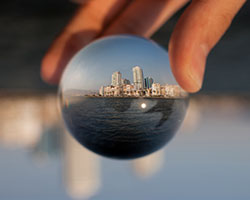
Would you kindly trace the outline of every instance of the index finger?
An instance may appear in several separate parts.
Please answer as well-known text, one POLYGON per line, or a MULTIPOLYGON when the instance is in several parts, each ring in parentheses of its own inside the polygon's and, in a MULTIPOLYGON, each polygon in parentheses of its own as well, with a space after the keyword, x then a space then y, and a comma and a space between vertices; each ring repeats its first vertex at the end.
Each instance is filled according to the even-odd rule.
POLYGON ((99 35, 105 26, 131 1, 123 0, 92 0, 87 2, 79 8, 75 15, 61 33, 52 44, 50 48, 47 52, 42 61, 41 74, 42 78, 47 82, 53 84, 57 84, 66 65, 71 58, 77 51, 90 42, 99 35))

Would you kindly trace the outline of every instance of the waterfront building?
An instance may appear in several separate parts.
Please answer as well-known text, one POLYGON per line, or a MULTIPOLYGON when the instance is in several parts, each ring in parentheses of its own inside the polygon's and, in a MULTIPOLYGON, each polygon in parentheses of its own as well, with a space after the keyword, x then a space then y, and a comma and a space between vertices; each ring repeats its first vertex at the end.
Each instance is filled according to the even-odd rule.
POLYGON ((150 97, 152 96, 152 89, 150 88, 148 89, 146 89, 145 92, 145 96, 150 97))
POLYGON ((134 92, 134 96, 138 97, 143 96, 144 96, 144 90, 135 90, 134 92))
POLYGON ((126 96, 133 96, 134 94, 134 85, 127 84, 129 85, 124 85, 123 90, 123 94, 126 96))
POLYGON ((116 73, 115 71, 112 75, 112 80, 111 85, 114 86, 118 86, 122 85, 122 77, 121 79, 122 75, 118 70, 116 73))
POLYGON ((112 96, 112 90, 113 86, 106 86, 104 89, 104 96, 112 96))
POLYGON ((104 86, 100 86, 102 87, 99 89, 99 95, 104 96, 104 86))
POLYGON ((161 86, 160 89, 160 95, 165 96, 166 96, 166 88, 169 86, 167 85, 163 86, 161 86))
POLYGON ((157 96, 161 95, 161 85, 158 83, 153 83, 152 86, 152 96, 157 96))
POLYGON ((145 88, 150 89, 148 88, 152 88, 152 85, 154 81, 153 78, 150 77, 146 77, 144 80, 144 84, 145 88))
POLYGON ((129 85, 130 83, 131 82, 127 79, 121 79, 122 86, 123 85, 129 85))
POLYGON ((144 80, 143 71, 139 66, 135 66, 135 68, 134 66, 132 70, 133 72, 133 80, 135 87, 136 90, 144 89, 144 80))
MULTIPOLYGON (((128 79, 122 79, 122 74, 118 71, 113 73, 112 76, 112 81, 111 85, 107 86, 101 86, 99 90, 99 92, 99 96, 110 97, 134 97, 132 96, 139 97, 156 97, 175 98, 186 97, 187 93, 178 85, 167 85, 169 84, 162 85, 159 83, 154 83, 154 82, 153 78, 149 77, 143 78, 143 70, 138 66, 136 66, 132 69, 133 73, 133 81, 132 85, 128 79)), ((95 94, 96 97, 98 94, 95 94)))
POLYGON ((179 96, 177 95, 179 95, 180 87, 176 85, 167 85, 167 87, 165 89, 166 94, 165 95, 169 97, 179 96))
POLYGON ((169 85, 165 88, 166 96, 168 96, 170 97, 174 95, 174 91, 171 85, 169 85))
POLYGON ((113 95, 116 96, 122 96, 123 90, 122 91, 122 87, 119 86, 115 86, 113 89, 113 95))

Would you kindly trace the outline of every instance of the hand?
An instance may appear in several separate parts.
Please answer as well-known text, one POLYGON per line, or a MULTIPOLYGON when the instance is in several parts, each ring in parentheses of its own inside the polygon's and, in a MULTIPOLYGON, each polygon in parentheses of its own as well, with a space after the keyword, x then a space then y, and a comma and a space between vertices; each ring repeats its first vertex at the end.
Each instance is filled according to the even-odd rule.
MULTIPOLYGON (((178 10, 186 4, 189 0, 90 0, 80 7, 70 22, 56 39, 53 43, 43 59, 41 71, 42 78, 47 82, 57 84, 59 81, 63 70, 70 59, 77 51, 95 39, 102 36, 114 34, 121 34, 126 33, 149 37, 166 21, 178 10)), ((201 88, 205 69, 206 59, 209 53, 225 32, 230 25, 234 17, 247 0, 193 0, 181 16, 172 34, 169 45, 169 55, 171 68, 176 79, 182 88, 189 92, 197 92, 201 88)))

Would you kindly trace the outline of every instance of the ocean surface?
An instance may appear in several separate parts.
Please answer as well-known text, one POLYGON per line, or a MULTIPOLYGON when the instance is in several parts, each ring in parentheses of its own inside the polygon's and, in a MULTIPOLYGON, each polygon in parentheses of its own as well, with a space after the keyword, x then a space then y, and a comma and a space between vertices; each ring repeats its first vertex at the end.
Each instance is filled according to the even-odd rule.
POLYGON ((83 145, 89 149, 99 154, 110 157, 117 158, 135 158, 143 156, 153 152, 159 149, 167 143, 172 138, 182 122, 188 103, 186 99, 145 98, 119 98, 85 97, 70 97, 65 102, 62 109, 65 122, 72 135, 83 145))

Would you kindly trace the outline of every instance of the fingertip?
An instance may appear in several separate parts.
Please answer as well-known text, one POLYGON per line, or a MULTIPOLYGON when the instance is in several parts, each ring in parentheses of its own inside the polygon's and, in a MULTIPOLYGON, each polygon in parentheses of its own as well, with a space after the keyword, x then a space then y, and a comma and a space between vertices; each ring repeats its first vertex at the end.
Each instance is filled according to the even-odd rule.
POLYGON ((193 62, 183 62, 178 65, 176 63, 171 65, 172 71, 176 80, 181 87, 186 91, 190 93, 195 93, 199 91, 202 87, 203 81, 203 77, 205 66, 205 62, 207 61, 203 60, 204 64, 202 65, 195 65, 191 63, 193 62))
POLYGON ((174 75, 177 81, 183 89, 191 93, 199 91, 202 87, 207 57, 211 50, 220 39, 230 25, 233 18, 245 2, 244 0, 236 1, 231 0, 230 3, 226 4, 222 1, 218 1, 215 5, 213 0, 208 1, 193 1, 184 12, 177 23, 170 40, 169 47, 170 64, 174 75))
POLYGON ((190 93, 195 93, 199 91, 200 91, 201 87, 202 89, 202 83, 204 82, 200 81, 197 81, 193 76, 193 74, 188 74, 187 79, 189 79, 185 82, 181 82, 179 83, 182 88, 186 91, 190 93))
POLYGON ((190 93, 194 93, 199 91, 202 87, 205 68, 207 55, 207 48, 204 47, 204 45, 197 45, 191 46, 183 44, 188 41, 183 40, 183 41, 184 42, 180 43, 181 38, 177 37, 178 38, 171 38, 169 48, 169 53, 170 65, 174 76, 179 85, 185 90, 190 93))
POLYGON ((49 54, 46 54, 42 60, 41 65, 41 72, 40 70, 41 77, 43 81, 49 84, 56 85, 54 84, 58 84, 59 80, 54 76, 55 70, 55 58, 49 54))
MULTIPOLYGON (((176 80, 181 87, 186 91, 190 93, 195 93, 199 91, 202 87, 202 83, 201 81, 197 81, 194 77, 192 72, 188 70, 182 71, 177 70, 173 70, 173 73, 176 79, 176 80)), ((178 67, 173 68, 176 69, 178 69, 178 67)), ((187 69, 189 69, 188 67, 187 69)))

